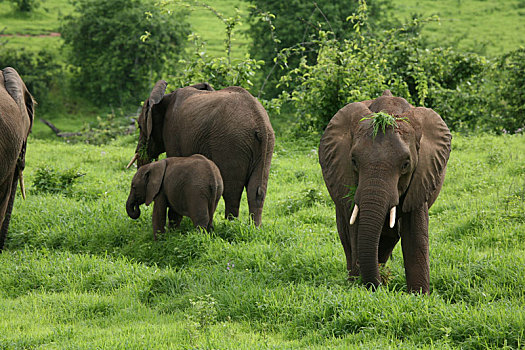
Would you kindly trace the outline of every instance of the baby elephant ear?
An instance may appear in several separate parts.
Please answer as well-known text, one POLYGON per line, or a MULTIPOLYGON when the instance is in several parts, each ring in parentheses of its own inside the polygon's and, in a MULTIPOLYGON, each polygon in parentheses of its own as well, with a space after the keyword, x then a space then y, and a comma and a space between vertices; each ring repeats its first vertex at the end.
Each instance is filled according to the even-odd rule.
POLYGON ((418 107, 412 109, 405 114, 412 123, 421 125, 421 137, 418 164, 414 173, 403 204, 402 212, 409 212, 420 207, 431 198, 432 194, 440 187, 444 179, 446 166, 451 150, 451 133, 443 120, 436 112, 428 108, 418 107))
POLYGON ((166 160, 161 160, 150 165, 148 170, 145 173, 146 193, 145 204, 149 205, 159 193, 162 185, 166 169, 166 160))

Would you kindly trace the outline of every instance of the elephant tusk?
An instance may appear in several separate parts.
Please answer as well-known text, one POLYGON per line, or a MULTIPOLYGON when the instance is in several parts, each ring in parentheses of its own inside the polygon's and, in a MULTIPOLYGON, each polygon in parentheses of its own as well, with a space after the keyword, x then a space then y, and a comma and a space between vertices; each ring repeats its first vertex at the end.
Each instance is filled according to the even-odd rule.
POLYGON ((134 162, 138 159, 139 155, 140 154, 136 153, 131 160, 127 166, 126 169, 129 169, 134 162))
POLYGON ((391 208, 390 213, 390 219, 389 224, 390 228, 393 228, 395 224, 396 218, 396 208, 395 206, 391 208))
POLYGON ((22 197, 24 200, 26 199, 25 186, 24 184, 23 173, 21 169, 19 172, 19 173, 20 190, 21 190, 22 197))
POLYGON ((355 223, 359 210, 359 207, 358 209, 357 203, 354 208, 349 222, 351 226, 352 225, 355 223))

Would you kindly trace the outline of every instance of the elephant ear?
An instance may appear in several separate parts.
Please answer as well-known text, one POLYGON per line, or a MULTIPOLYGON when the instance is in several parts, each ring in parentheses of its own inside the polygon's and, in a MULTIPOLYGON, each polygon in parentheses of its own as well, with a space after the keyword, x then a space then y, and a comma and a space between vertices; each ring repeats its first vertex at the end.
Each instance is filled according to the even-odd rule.
POLYGON ((31 130, 34 118, 34 108, 35 102, 32 96, 21 78, 15 69, 11 67, 3 68, 3 84, 6 90, 16 103, 19 107, 20 111, 22 115, 27 115, 30 122, 29 126, 29 130, 31 130))
POLYGON ((159 192, 163 181, 166 169, 166 160, 162 160, 151 164, 144 174, 145 178, 146 188, 146 193, 145 204, 148 205, 152 202, 159 192))
POLYGON ((420 207, 427 201, 443 180, 444 173, 451 149, 451 133, 443 120, 436 112, 431 109, 422 107, 418 107, 411 110, 404 115, 412 122, 421 126, 421 137, 418 164, 413 174, 402 208, 403 212, 409 212, 420 207))
POLYGON ((151 92, 146 104, 145 118, 146 130, 147 139, 149 139, 151 135, 153 127, 153 121, 152 110, 157 104, 161 102, 167 87, 167 82, 163 80, 159 80, 155 85, 151 92))
POLYGON ((209 83, 205 82, 203 83, 196 84, 189 86, 199 90, 212 91, 216 91, 214 89, 209 83))
POLYGON ((371 112, 366 105, 360 102, 356 102, 347 105, 337 112, 331 120, 325 130, 320 142, 319 151, 319 160, 326 185, 333 201, 347 207, 351 206, 351 200, 346 197, 352 188, 357 185, 357 180, 352 169, 351 158, 351 152, 353 135, 363 117, 371 115, 371 112))

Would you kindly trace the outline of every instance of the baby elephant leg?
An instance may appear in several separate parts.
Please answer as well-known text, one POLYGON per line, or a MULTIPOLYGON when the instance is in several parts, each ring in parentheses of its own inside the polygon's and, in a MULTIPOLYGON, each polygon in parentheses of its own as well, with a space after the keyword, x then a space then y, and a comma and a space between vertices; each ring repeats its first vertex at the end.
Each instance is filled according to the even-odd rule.
POLYGON ((155 198, 153 212, 152 216, 153 226, 153 232, 154 238, 156 241, 156 233, 165 233, 166 218, 167 202, 165 197, 162 193, 155 198))
POLYGON ((196 201, 190 204, 190 211, 191 215, 190 217, 195 227, 200 227, 204 229, 208 230, 210 221, 210 217, 208 211, 208 206, 206 200, 202 199, 203 200, 196 201))

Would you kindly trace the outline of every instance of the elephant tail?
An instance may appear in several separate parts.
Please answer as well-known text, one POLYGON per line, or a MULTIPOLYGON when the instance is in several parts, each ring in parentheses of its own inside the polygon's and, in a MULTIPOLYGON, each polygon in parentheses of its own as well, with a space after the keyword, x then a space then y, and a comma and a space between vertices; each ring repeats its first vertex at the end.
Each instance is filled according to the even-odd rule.
POLYGON ((260 146, 261 154, 260 163, 258 167, 259 174, 256 175, 259 183, 257 184, 256 197, 256 201, 262 203, 264 200, 269 172, 272 154, 273 154, 274 136, 273 130, 265 128, 263 129, 257 129, 255 132, 255 136, 260 146))

